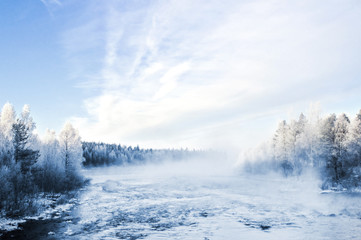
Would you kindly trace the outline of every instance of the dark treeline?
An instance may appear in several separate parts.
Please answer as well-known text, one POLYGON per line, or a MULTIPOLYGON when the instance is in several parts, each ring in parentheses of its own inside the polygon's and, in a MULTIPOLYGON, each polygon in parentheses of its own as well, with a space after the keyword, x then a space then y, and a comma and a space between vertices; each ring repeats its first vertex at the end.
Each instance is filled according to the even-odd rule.
POLYGON ((37 210, 36 203, 39 193, 49 193, 62 192, 74 189, 82 185, 84 181, 80 175, 78 170, 82 161, 82 155, 81 140, 77 131, 70 124, 66 124, 58 137, 56 136, 54 131, 48 131, 44 139, 40 140, 35 131, 36 126, 30 114, 29 106, 25 105, 20 116, 16 116, 15 110, 11 104, 8 103, 2 108, 0 120, 0 216, 5 214, 9 216, 19 216, 25 214, 29 214, 37 210))
POLYGON ((90 166, 117 165, 126 165, 141 164, 151 162, 160 162, 164 160, 179 160, 192 158, 204 156, 206 153, 206 151, 200 151, 184 149, 142 149, 137 146, 135 147, 112 144, 89 142, 82 142, 83 151, 83 155, 84 159, 83 165, 87 167, 90 166))
POLYGON ((281 171, 285 175, 297 175, 308 169, 316 169, 319 173, 323 182, 322 189, 338 189, 359 187, 361 184, 361 110, 352 120, 345 114, 341 114, 337 116, 334 113, 322 118, 317 114, 313 114, 308 120, 304 114, 300 115, 298 120, 291 120, 289 123, 285 121, 280 122, 272 140, 253 151, 245 155, 246 162, 244 166, 247 171, 254 172, 266 171, 266 169, 273 169, 277 171, 281 171))

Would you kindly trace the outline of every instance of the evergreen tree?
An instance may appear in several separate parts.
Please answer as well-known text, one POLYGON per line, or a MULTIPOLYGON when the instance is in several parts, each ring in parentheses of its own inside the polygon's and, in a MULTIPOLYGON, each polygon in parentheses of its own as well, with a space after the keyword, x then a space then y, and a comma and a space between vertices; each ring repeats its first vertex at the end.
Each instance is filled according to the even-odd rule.
POLYGON ((347 159, 344 167, 346 174, 346 180, 349 186, 352 187, 360 185, 361 181, 361 109, 355 119, 351 122, 348 133, 346 141, 347 151, 347 159))
POLYGON ((23 121, 18 119, 13 125, 12 132, 13 130, 13 140, 14 154, 15 164, 20 163, 21 169, 21 170, 25 175, 28 171, 29 173, 30 168, 34 165, 39 157, 39 151, 35 151, 27 147, 30 134, 29 129, 25 124, 23 121))
POLYGON ((36 130, 36 125, 30 113, 30 106, 26 104, 27 105, 24 105, 21 115, 21 119, 24 124, 28 129, 29 136, 28 141, 29 146, 34 149, 39 149, 40 142, 39 141, 37 134, 34 133, 35 128, 36 130))
POLYGON ((335 122, 335 127, 334 132, 335 130, 334 154, 333 152, 334 157, 334 161, 332 162, 332 166, 335 172, 335 177, 336 181, 339 181, 345 175, 345 171, 344 167, 348 160, 347 159, 347 146, 346 141, 350 122, 348 117, 344 114, 340 114, 337 118, 335 122))
POLYGON ((347 141, 348 151, 350 156, 353 160, 353 165, 361 167, 361 109, 352 122, 350 126, 349 135, 348 133, 347 141))
POLYGON ((336 173, 337 171, 337 159, 335 153, 335 126, 336 116, 335 114, 331 114, 323 120, 321 125, 320 128, 320 136, 321 152, 321 156, 320 156, 323 160, 322 166, 324 167, 326 172, 324 174, 326 178, 326 182, 332 182, 332 180, 337 180, 335 175, 331 181, 327 178, 334 175, 334 168, 336 165, 336 173))

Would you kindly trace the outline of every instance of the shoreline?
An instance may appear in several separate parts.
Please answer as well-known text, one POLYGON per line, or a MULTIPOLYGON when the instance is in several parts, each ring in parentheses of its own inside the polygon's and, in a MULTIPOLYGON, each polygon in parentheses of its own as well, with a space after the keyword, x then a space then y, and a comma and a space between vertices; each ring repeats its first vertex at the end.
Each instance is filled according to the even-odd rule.
POLYGON ((33 216, 26 216, 17 219, 7 218, 0 218, 0 239, 54 239, 54 233, 59 231, 61 228, 66 226, 66 221, 73 220, 72 213, 73 208, 78 204, 77 196, 80 190, 77 190, 66 193, 54 195, 50 194, 40 198, 37 200, 39 205, 44 208, 41 212, 33 216))

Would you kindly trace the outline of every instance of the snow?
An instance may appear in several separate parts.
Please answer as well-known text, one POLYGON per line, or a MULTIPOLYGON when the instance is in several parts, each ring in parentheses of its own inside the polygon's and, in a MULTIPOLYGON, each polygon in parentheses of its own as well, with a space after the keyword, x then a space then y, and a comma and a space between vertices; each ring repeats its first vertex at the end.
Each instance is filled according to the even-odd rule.
POLYGON ((85 171, 85 175, 92 178, 91 186, 81 194, 76 214, 81 220, 75 224, 69 223, 67 232, 80 239, 90 238, 95 239, 233 239, 356 239, 361 237, 361 218, 361 200, 360 195, 349 194, 344 192, 336 193, 321 194, 318 181, 311 174, 300 177, 286 178, 276 175, 239 176, 227 171, 216 171, 200 174, 192 165, 192 175, 186 170, 187 166, 176 163, 168 166, 130 167, 112 167, 92 169, 85 171))
POLYGON ((109 167, 84 170, 84 174, 91 179, 90 185, 80 191, 77 199, 72 199, 67 203, 45 211, 39 217, 56 218, 66 211, 67 218, 62 214, 63 227, 49 231, 48 235, 57 239, 150 239, 154 240, 169 239, 206 239, 210 240, 237 239, 361 239, 361 194, 357 192, 320 192, 319 181, 312 174, 296 177, 285 178, 278 175, 239 175, 220 165, 212 167, 208 165, 205 172, 201 164, 179 163, 161 165, 129 167, 109 167))
POLYGON ((24 219, 14 219, 4 218, 0 218, 0 229, 2 230, 9 231, 14 230, 18 228, 18 224, 27 221, 24 219))

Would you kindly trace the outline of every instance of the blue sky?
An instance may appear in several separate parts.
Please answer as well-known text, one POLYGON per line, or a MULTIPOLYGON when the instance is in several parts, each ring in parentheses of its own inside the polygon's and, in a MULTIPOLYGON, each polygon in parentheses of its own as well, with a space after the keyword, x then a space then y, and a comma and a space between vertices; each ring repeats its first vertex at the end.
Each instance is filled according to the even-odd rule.
POLYGON ((282 1, 278 0, 234 1, 100 1, 60 0, 24 1, 2 0, 0 4, 0 103, 11 102, 19 112, 23 104, 29 104, 40 133, 49 128, 59 131, 66 120, 70 121, 79 129, 83 139, 155 147, 178 147, 251 146, 269 137, 281 119, 295 117, 301 112, 306 112, 310 104, 319 103, 324 113, 347 113, 352 117, 361 107, 361 1, 282 1))

